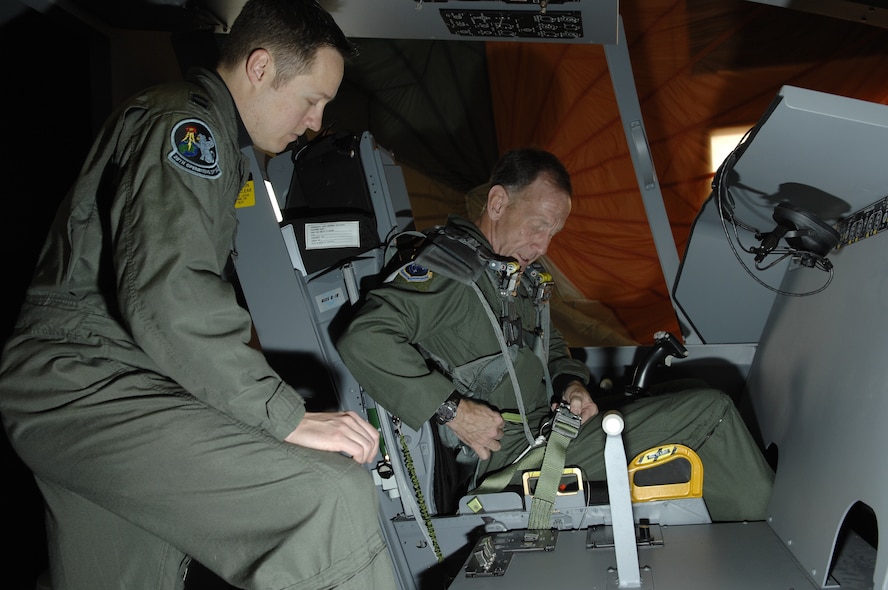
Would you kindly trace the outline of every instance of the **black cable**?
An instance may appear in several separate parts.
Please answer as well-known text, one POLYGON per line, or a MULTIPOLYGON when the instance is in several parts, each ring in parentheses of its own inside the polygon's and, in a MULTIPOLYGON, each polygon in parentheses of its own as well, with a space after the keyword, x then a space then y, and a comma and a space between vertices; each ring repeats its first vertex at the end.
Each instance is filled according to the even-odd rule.
POLYGON ((828 272, 828 278, 822 286, 810 291, 801 293, 785 291, 771 286, 755 275, 739 254, 737 247, 746 253, 757 254, 760 250, 750 247, 744 247, 739 236, 738 227, 751 232, 757 236, 762 234, 759 230, 742 222, 734 216, 734 200, 727 186, 726 179, 736 163, 737 150, 744 142, 752 130, 748 130, 744 135, 719 168, 712 185, 715 195, 718 212, 727 241, 736 259, 749 276, 762 286, 778 294, 796 297, 808 296, 822 292, 831 284, 834 274, 833 266, 826 258, 812 252, 797 250, 793 248, 773 249, 763 255, 780 255, 771 264, 763 265, 756 263, 756 269, 761 271, 771 268, 789 256, 799 259, 803 265, 828 272), (730 220, 737 246, 731 238, 727 224, 730 220), (810 265, 804 263, 812 260, 810 265))

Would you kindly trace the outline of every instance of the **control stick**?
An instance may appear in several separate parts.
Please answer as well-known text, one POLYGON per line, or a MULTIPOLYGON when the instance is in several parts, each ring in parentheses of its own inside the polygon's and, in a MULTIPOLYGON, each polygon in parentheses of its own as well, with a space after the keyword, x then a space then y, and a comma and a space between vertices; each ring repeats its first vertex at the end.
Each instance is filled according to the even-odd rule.
POLYGON ((655 343, 653 348, 647 355, 636 367, 631 384, 626 387, 625 395, 629 397, 650 395, 648 388, 651 376, 655 368, 662 365, 670 366, 673 358, 683 358, 688 356, 688 351, 680 341, 671 333, 664 331, 660 331, 654 334, 655 343))

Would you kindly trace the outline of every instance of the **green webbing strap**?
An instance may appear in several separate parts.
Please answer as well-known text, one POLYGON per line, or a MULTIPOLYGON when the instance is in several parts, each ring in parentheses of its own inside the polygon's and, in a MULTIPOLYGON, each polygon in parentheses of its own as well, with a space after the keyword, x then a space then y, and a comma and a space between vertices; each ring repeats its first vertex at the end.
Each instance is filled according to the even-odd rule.
POLYGON ((537 338, 534 344, 534 352, 540 358, 544 371, 544 377, 548 395, 548 399, 553 399, 555 394, 552 387, 552 381, 548 365, 550 337, 550 309, 548 304, 537 306, 537 325, 541 328, 542 332, 537 338))
POLYGON ((570 442, 577 436, 581 423, 580 417, 570 412, 569 407, 563 404, 557 410, 553 423, 552 429, 547 443, 538 481, 534 493, 528 524, 528 529, 547 529, 551 527, 550 521, 564 467, 566 450, 570 442))
POLYGON ((569 407, 561 404, 554 418, 552 429, 547 442, 539 443, 532 447, 517 460, 504 468, 488 475, 476 488, 470 491, 468 495, 483 494, 501 491, 510 484, 515 475, 526 471, 539 469, 540 473, 534 493, 528 527, 530 529, 550 529, 550 518, 564 466, 566 451, 569 444, 578 434, 581 424, 580 417, 570 412, 569 407))
POLYGON ((533 447, 516 461, 501 469, 486 476, 476 488, 468 492, 467 495, 472 495, 499 492, 509 485, 512 479, 516 473, 521 473, 525 471, 538 469, 543 460, 546 447, 545 443, 533 447))

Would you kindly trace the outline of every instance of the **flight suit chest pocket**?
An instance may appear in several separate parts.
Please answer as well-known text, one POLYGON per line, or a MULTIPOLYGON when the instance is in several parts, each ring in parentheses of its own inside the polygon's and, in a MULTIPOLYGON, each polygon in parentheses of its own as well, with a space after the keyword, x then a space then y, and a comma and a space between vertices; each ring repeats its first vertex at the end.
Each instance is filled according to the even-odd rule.
MULTIPOLYGON (((501 352, 474 360, 453 369, 452 376, 458 390, 465 395, 477 399, 488 400, 491 394, 508 373, 508 364, 505 356, 501 352)), ((516 361, 518 350, 514 346, 509 348, 512 363, 516 361)))

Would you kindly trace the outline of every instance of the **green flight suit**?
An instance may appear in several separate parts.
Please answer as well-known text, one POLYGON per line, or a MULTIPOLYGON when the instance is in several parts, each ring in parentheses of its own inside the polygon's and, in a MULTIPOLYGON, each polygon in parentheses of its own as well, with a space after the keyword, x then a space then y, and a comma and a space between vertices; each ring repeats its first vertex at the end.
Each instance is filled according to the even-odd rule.
POLYGON ((46 503, 53 590, 155 590, 182 587, 182 573, 192 557, 237 587, 270 589, 393 588, 393 573, 378 523, 378 495, 366 468, 337 453, 317 451, 282 442, 304 416, 303 398, 271 369, 261 352, 250 347, 251 321, 224 275, 236 231, 235 203, 249 176, 248 160, 240 150, 250 142, 228 90, 216 73, 200 69, 186 81, 146 90, 116 111, 103 128, 52 227, 14 331, 4 348, 0 370, 0 412, 12 446, 34 473, 46 503))
MULTIPOLYGON (((464 375, 456 389, 482 399, 501 411, 516 412, 518 405, 511 379, 501 371, 475 371, 475 367, 501 359, 501 346, 484 305, 470 285, 415 265, 405 267, 392 281, 371 292, 337 344, 342 359, 358 381, 377 402, 416 430, 430 418, 456 387, 445 373, 464 375), (435 359, 444 372, 431 368, 425 356, 435 359)), ((696 450, 704 463, 704 498, 713 520, 764 520, 774 475, 727 394, 705 387, 636 400, 620 408, 626 422, 623 437, 628 459, 658 444, 682 443, 696 450)), ((527 280, 518 287, 517 309, 525 335, 534 334, 542 327, 549 335, 548 367, 556 400, 572 377, 589 383, 589 371, 581 361, 571 358, 567 346, 556 329, 538 325, 538 310, 531 299, 527 280)), ((510 348, 528 422, 534 433, 551 412, 543 364, 528 343, 510 348)), ((585 424, 567 449, 566 464, 580 466, 588 480, 605 480, 603 453, 606 439, 599 416, 585 424)), ((477 466, 479 477, 508 465, 529 445, 522 425, 507 422, 501 449, 477 466)), ((502 307, 496 285, 484 275, 476 281, 497 318, 502 307)), ((472 223, 453 216, 448 223, 490 249, 489 243, 472 223)), ((447 426, 440 426, 443 441, 447 439, 447 426)), ((472 453, 464 444, 460 453, 472 453)))

